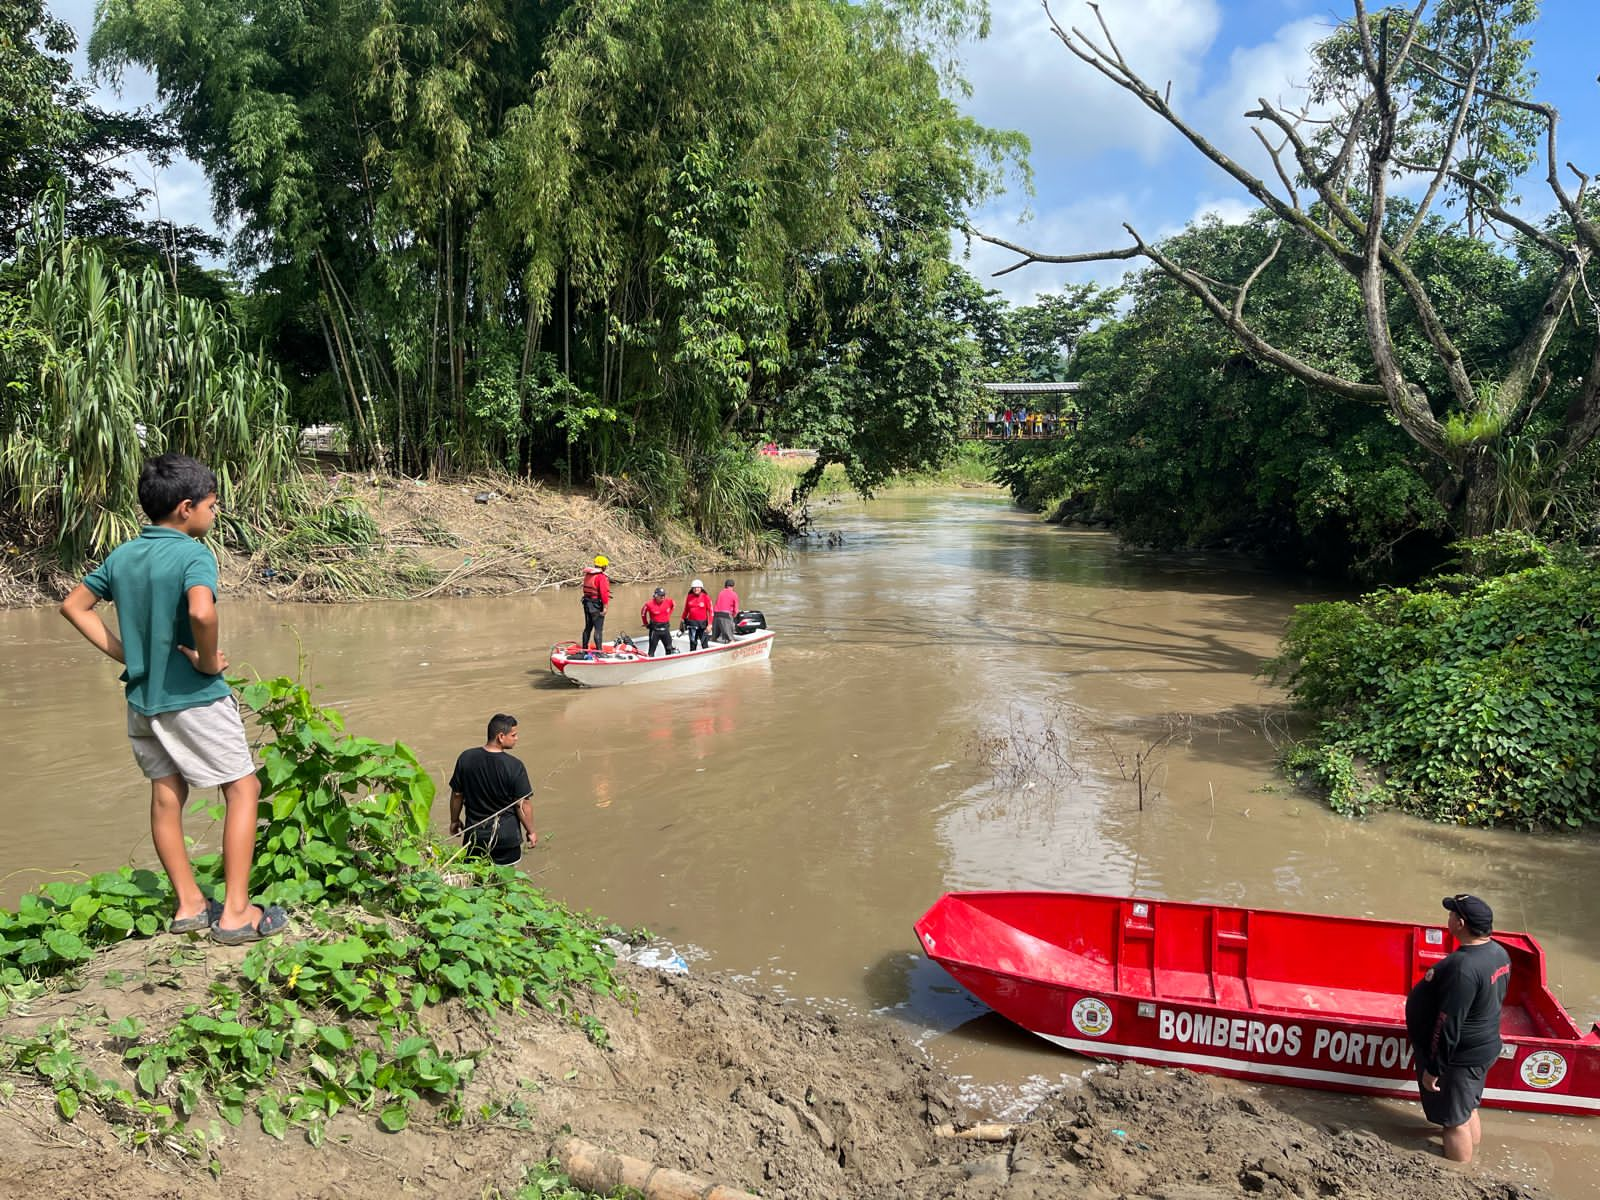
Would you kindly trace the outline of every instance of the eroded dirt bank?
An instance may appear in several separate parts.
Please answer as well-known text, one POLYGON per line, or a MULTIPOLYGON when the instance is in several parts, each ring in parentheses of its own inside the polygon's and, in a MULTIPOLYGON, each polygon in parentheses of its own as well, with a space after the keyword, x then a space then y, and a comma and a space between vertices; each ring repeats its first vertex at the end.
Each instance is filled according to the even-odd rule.
MULTIPOLYGON (((380 537, 373 546, 315 545, 302 539, 266 540, 252 553, 218 550, 220 576, 228 596, 274 600, 323 601, 440 596, 505 595, 576 583, 596 552, 610 557, 612 579, 625 583, 744 565, 678 527, 661 538, 644 529, 636 517, 587 491, 506 477, 427 480, 334 473, 307 480, 318 492, 355 500, 374 520, 380 537), (351 590, 348 579, 363 577, 367 588, 351 590)), ((18 533, 13 541, 0 521, 0 607, 17 607, 56 602, 77 580, 27 545, 18 533)))
MULTIPOLYGON (((276 1197, 512 1196, 524 1167, 547 1159, 566 1131, 607 1148, 780 1200, 820 1197, 912 1198, 1059 1197, 1209 1200, 1236 1196, 1532 1200, 1544 1193, 1387 1143, 1368 1132, 1314 1127, 1274 1106, 1263 1091, 1228 1081, 1136 1066, 1094 1070, 1038 1107, 1005 1143, 971 1142, 936 1136, 934 1126, 981 1116, 960 1108, 953 1084, 886 1020, 815 1015, 707 976, 672 976, 629 968, 630 1001, 597 1005, 612 1045, 597 1049, 570 1020, 539 1012, 487 1022, 467 1014, 440 1014, 441 1047, 485 1051, 468 1094, 467 1119, 459 1129, 420 1119, 401 1134, 382 1133, 370 1115, 341 1113, 319 1151, 292 1129, 281 1144, 261 1134, 253 1118, 226 1134, 218 1179, 161 1151, 130 1151, 85 1112, 71 1125, 58 1120, 47 1088, 23 1083, 0 1112, 0 1136, 10 1162, 0 1192, 46 1200, 84 1197, 276 1197)), ((82 1006, 142 1012, 151 1023, 204 995, 204 977, 225 967, 226 952, 208 948, 179 977, 109 985, 101 974, 81 991, 53 996, 7 1021, 10 1028, 51 1022, 82 1006)))

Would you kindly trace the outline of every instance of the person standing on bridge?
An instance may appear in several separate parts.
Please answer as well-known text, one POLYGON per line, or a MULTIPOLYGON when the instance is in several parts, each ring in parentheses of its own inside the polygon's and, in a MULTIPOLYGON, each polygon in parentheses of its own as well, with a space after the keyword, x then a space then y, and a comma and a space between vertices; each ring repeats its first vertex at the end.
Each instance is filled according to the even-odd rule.
POLYGON ((582 604, 585 621, 580 648, 589 649, 591 634, 593 638, 593 649, 598 651, 602 644, 605 613, 610 600, 610 582, 605 570, 610 562, 605 555, 596 555, 591 566, 584 568, 582 586, 582 604))
POLYGON ((1511 969, 1509 955, 1491 936, 1494 916, 1489 905, 1477 896, 1462 893, 1442 900, 1449 913, 1448 928, 1458 948, 1428 970, 1408 994, 1405 1009, 1407 1030, 1414 1049, 1422 1107, 1429 1121, 1442 1127, 1445 1158, 1459 1163, 1469 1163, 1482 1136, 1478 1113, 1488 1069, 1497 1059, 1501 1049, 1500 1020, 1511 969))

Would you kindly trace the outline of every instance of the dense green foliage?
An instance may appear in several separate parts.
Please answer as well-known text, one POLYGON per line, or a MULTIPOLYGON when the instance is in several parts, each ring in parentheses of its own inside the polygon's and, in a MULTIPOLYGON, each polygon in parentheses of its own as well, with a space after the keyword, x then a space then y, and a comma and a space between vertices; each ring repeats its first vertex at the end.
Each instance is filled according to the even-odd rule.
POLYGON ((197 254, 217 252, 221 245, 200 231, 144 218, 140 211, 150 192, 129 172, 126 155, 137 153, 157 168, 166 165, 178 144, 168 127, 147 112, 108 112, 90 103, 87 84, 74 76, 70 56, 78 40, 68 25, 48 13, 45 0, 10 0, 0 8, 0 131, 0 259, 8 253, 16 236, 24 230, 37 198, 54 189, 65 195, 66 228, 71 235, 96 238, 122 262, 160 261, 190 287, 203 283, 193 263, 197 254))
MULTIPOLYGON (((405 1128, 419 1099, 433 1100, 446 1123, 466 1120, 459 1098, 477 1059, 442 1051, 430 1031, 430 1012, 447 1001, 490 1012, 514 1009, 527 1000, 562 1010, 580 993, 612 989, 611 961, 597 931, 551 903, 521 875, 474 860, 454 863, 428 830, 434 784, 407 747, 346 735, 339 714, 315 705, 306 689, 285 678, 248 685, 242 696, 274 738, 263 751, 262 829, 251 881, 253 895, 293 907, 300 936, 263 942, 248 953, 236 974, 220 973, 171 1026, 151 1030, 135 1017, 111 1023, 91 1015, 0 1042, 0 1067, 49 1081, 65 1119, 91 1104, 139 1144, 151 1140, 203 1153, 207 1137, 191 1118, 211 1108, 236 1126, 251 1107, 268 1135, 282 1139, 293 1124, 320 1145, 328 1119, 345 1107, 372 1112, 388 1130, 405 1128), (86 1031, 118 1048, 128 1081, 99 1077, 78 1050, 86 1031)), ((0 911, 0 1013, 79 971, 106 944, 154 934, 170 915, 172 898, 154 872, 124 869, 75 883, 55 882, 24 898, 15 913, 0 911)), ((221 863, 213 856, 195 862, 201 880, 214 886, 221 863)), ((594 1039, 605 1031, 579 1016, 594 1039)))
POLYGON ((216 470, 230 528, 238 532, 264 528, 287 513, 307 507, 296 464, 297 431, 288 424, 286 393, 275 368, 260 355, 246 352, 236 328, 210 304, 182 295, 152 265, 136 271, 115 266, 98 247, 63 235, 60 197, 35 218, 31 237, 25 239, 15 268, 28 280, 22 304, 15 310, 11 336, 0 348, 12 357, 8 374, 24 382, 11 389, 0 430, 0 493, 14 494, 24 514, 45 524, 48 541, 68 564, 102 556, 138 530, 137 481, 145 456, 172 450, 202 457, 216 470))
POLYGON ((1448 576, 1417 588, 1379 591, 1358 601, 1301 606, 1269 673, 1287 685, 1296 703, 1318 721, 1319 735, 1290 754, 1289 767, 1318 781, 1337 810, 1356 813, 1374 806, 1395 807, 1443 821, 1472 825, 1575 826, 1600 821, 1600 572, 1591 561, 1506 535, 1465 548, 1480 567, 1490 567, 1510 549, 1515 557, 1503 572, 1486 578, 1448 576))
MULTIPOLYGON (((1117 443, 1057 471, 1045 466, 1037 484, 1071 492, 1088 485, 1121 488, 1128 473, 1137 496, 1113 505, 1119 516, 1143 515, 1148 536, 1195 542, 1244 533, 1245 541, 1288 542, 1295 556, 1337 564, 1383 551, 1416 523, 1468 537, 1508 528, 1549 534, 1589 533, 1595 524, 1593 444, 1600 429, 1600 355, 1586 268, 1600 251, 1600 213, 1585 173, 1557 156, 1555 109, 1535 102, 1527 28, 1537 15, 1537 0, 1426 0, 1408 9, 1359 7, 1311 51, 1310 100, 1316 114, 1264 100, 1247 115, 1273 166, 1256 175, 1171 107, 1169 90, 1140 76, 1109 40, 1058 24, 1054 29, 1071 55, 1121 87, 1235 180, 1261 209, 1244 255, 1230 247, 1231 231, 1197 231, 1157 244, 1127 226, 1133 245, 1072 255, 1078 261, 1144 258, 1187 298, 1239 357, 1296 385, 1253 404, 1240 444, 1251 449, 1260 433, 1266 460, 1258 473, 1219 443, 1234 431, 1222 420, 1246 398, 1237 387, 1208 418, 1206 458, 1167 487, 1147 479, 1145 422, 1110 422, 1117 443), (1247 501, 1229 506, 1201 496, 1195 519, 1184 518, 1192 483, 1204 478, 1237 490, 1247 501), (1544 215, 1512 194, 1523 171, 1548 193, 1544 215), (1374 427, 1376 412, 1411 444, 1391 453, 1374 427), (1346 481, 1375 494, 1371 504, 1351 497, 1346 481), (1402 197, 1392 194, 1406 176, 1421 183, 1402 197), (1294 470, 1301 449, 1311 455, 1308 472, 1294 470), (1286 418, 1287 439, 1272 437, 1277 418, 1286 418)), ((1121 344, 1112 384, 1134 383, 1132 400, 1183 408, 1210 398, 1148 391, 1180 340, 1143 338, 1121 344)), ((1189 370, 1229 363, 1217 340, 1189 370)), ((1156 449, 1191 444, 1161 436, 1156 449)), ((1030 465, 1018 463, 1015 474, 1027 486, 1030 465)))
MULTIPOLYGON (((1085 418, 1075 440, 1050 446, 1007 446, 1000 471, 1022 503, 1108 519, 1130 540, 1161 546, 1232 546, 1336 573, 1386 573, 1398 548, 1413 563, 1426 563, 1449 535, 1449 474, 1407 436, 1381 404, 1357 404, 1253 361, 1185 288, 1149 269, 1130 282, 1126 310, 1080 340, 1073 371, 1088 387, 1075 399, 1085 418)), ((1453 297, 1445 310, 1463 352, 1475 362, 1505 355, 1535 316, 1544 298, 1548 274, 1479 240, 1428 221, 1418 236, 1413 256, 1441 295, 1453 297)), ((1370 374, 1355 285, 1303 240, 1290 238, 1251 290, 1256 330, 1331 373, 1370 374)), ((1263 212, 1242 224, 1203 221, 1163 247, 1213 278, 1247 274, 1282 233, 1263 212)), ((1553 391, 1520 432, 1500 439, 1508 457, 1497 507, 1508 526, 1549 504, 1535 470, 1517 470, 1519 462, 1534 461, 1568 401, 1553 391)), ((1392 335, 1407 368, 1426 381, 1436 368, 1409 306, 1396 300, 1390 319, 1392 335)), ((1550 506, 1543 523, 1561 532, 1588 534, 1595 512, 1577 501, 1592 490, 1591 475, 1581 470, 1567 479, 1568 506, 1550 506)), ((1551 353, 1563 370, 1588 344, 1580 332, 1559 337, 1551 353)))
POLYGON ((371 459, 411 470, 489 466, 635 480, 664 454, 684 463, 672 503, 695 518, 715 511, 725 545, 747 534, 751 512, 700 503, 696 494, 745 495, 728 485, 722 448, 777 437, 811 438, 864 483, 949 452, 971 398, 961 328, 936 321, 949 274, 949 229, 991 183, 993 166, 1018 144, 963 119, 946 95, 945 55, 955 39, 983 26, 982 6, 965 0, 650 0, 341 3, 319 0, 108 0, 91 44, 97 63, 151 67, 170 117, 214 184, 218 208, 243 222, 235 250, 260 271, 250 308, 289 369, 299 415, 343 418, 371 459))

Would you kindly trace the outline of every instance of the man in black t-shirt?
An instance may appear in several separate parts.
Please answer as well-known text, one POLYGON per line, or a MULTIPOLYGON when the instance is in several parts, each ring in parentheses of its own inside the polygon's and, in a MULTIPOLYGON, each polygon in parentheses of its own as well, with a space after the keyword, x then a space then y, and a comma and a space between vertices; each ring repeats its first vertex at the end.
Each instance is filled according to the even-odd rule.
POLYGON ((495 714, 488 723, 486 745, 466 750, 458 758, 450 782, 450 834, 463 834, 463 845, 473 852, 489 856, 498 865, 513 865, 520 861, 524 840, 530 848, 538 843, 531 810, 532 789, 525 766, 509 751, 516 746, 518 735, 517 719, 507 714, 495 714))
POLYGON ((1443 1128, 1444 1155, 1455 1162, 1469 1162, 1482 1134, 1478 1114, 1487 1071, 1500 1055, 1500 1015, 1508 988, 1511 966, 1507 951, 1490 937, 1494 917, 1489 905, 1474 895, 1461 894, 1443 899, 1443 907, 1450 912, 1447 926, 1458 947, 1426 972, 1407 996, 1405 1012, 1408 1034, 1414 1049, 1421 1103, 1428 1119, 1443 1128))

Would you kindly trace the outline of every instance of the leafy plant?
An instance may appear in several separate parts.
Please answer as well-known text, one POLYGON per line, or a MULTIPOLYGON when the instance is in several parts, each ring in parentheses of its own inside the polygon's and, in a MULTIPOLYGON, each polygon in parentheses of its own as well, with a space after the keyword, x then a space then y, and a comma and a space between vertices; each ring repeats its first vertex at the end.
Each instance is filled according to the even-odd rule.
POLYGON ((138 533, 136 485, 145 456, 173 450, 203 458, 216 472, 229 528, 267 527, 281 514, 311 508, 299 474, 296 433, 286 419, 287 393, 275 367, 246 348, 236 327, 208 303, 176 293, 157 269, 122 270, 97 247, 64 236, 65 200, 56 192, 37 207, 18 267, 27 274, 27 318, 41 338, 37 371, 0 444, 0 491, 15 494, 21 510, 45 526, 49 543, 63 563, 75 566, 138 533))
MULTIPOLYGON (((1357 601, 1306 605, 1297 610, 1269 676, 1286 684, 1297 704, 1319 721, 1319 737, 1293 754, 1288 765, 1321 783, 1336 808, 1355 812, 1370 804, 1397 807, 1443 821, 1470 825, 1581 826, 1600 820, 1600 572, 1587 561, 1534 550, 1525 537, 1499 536, 1498 549, 1538 563, 1484 578, 1448 575, 1429 585, 1376 592, 1357 601)), ((1487 545, 1480 541, 1468 549, 1481 554, 1487 545)))
MULTIPOLYGON (((316 705, 305 686, 284 678, 248 684, 241 694, 273 739, 261 750, 262 816, 251 894, 292 906, 297 936, 254 946, 234 973, 222 975, 168 1027, 152 1029, 135 1018, 58 1025, 0 1043, 0 1068, 48 1081, 64 1120, 91 1104, 139 1144, 154 1137, 187 1153, 204 1152, 206 1139, 188 1131, 190 1120, 209 1106, 235 1126, 252 1110, 266 1134, 282 1139, 293 1126, 321 1145, 329 1119, 347 1107, 370 1113, 389 1131, 404 1129, 428 1100, 447 1124, 465 1119, 460 1098, 478 1060, 442 1050, 430 1031, 427 1015, 448 1004, 489 1012, 513 1010, 527 1002, 572 1014, 601 1045, 606 1031, 573 1007, 578 992, 611 992, 613 957, 600 940, 604 932, 552 902, 520 875, 476 859, 458 863, 428 828, 434 785, 408 746, 348 735, 337 711, 316 705), (77 1046, 87 1036, 117 1047, 128 1080, 104 1080, 89 1070, 77 1046)), ((125 868, 76 883, 56 882, 22 898, 16 913, 0 911, 0 1011, 70 977, 108 943, 157 933, 173 903, 163 881, 152 871, 125 868)), ((214 886, 218 860, 212 856, 196 860, 197 874, 214 886)))

